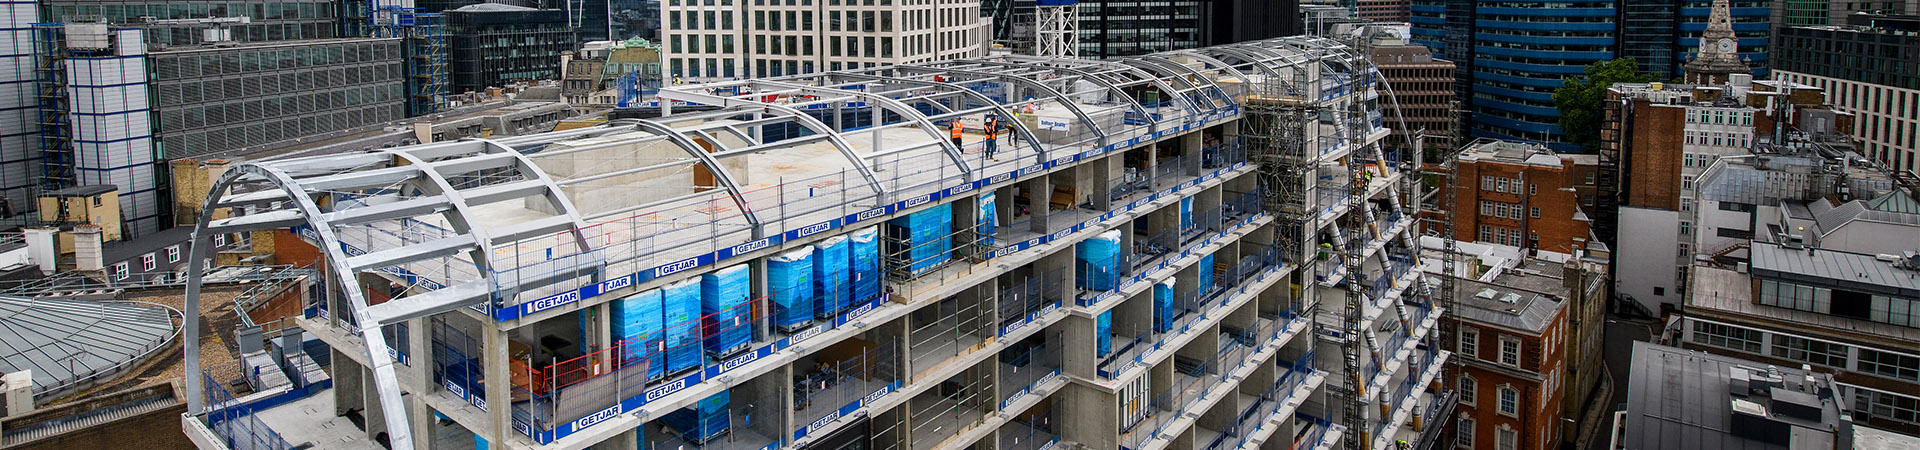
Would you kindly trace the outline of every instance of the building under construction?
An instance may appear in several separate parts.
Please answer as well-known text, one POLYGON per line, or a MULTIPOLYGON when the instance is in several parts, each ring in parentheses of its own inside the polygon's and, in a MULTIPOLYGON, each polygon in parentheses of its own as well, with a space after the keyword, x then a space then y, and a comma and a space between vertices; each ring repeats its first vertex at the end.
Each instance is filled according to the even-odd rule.
POLYGON ((1418 274, 1409 197, 1417 155, 1382 151, 1396 114, 1380 76, 1361 52, 1323 38, 1286 38, 1101 61, 1007 56, 662 88, 663 117, 501 139, 469 139, 350 154, 244 163, 222 174, 206 204, 232 214, 202 214, 189 273, 188 301, 198 302, 201 252, 212 235, 289 228, 322 249, 322 276, 297 323, 318 342, 275 340, 290 381, 253 393, 241 383, 190 375, 185 430, 203 448, 525 448, 1235 449, 1436 449, 1454 398, 1438 376, 1449 355, 1431 344, 1442 313, 1418 274), (333 366, 316 377, 312 360, 333 366))

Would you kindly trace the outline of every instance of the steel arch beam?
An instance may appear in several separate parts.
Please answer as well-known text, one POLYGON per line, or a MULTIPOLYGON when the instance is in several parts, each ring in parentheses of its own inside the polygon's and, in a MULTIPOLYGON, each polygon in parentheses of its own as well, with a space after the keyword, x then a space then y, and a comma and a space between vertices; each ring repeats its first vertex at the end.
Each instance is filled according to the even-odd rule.
POLYGON ((950 83, 917 80, 902 78, 887 77, 854 72, 833 72, 832 76, 860 79, 864 80, 911 84, 930 87, 951 89, 955 93, 978 101, 1008 118, 1007 122, 1039 152, 1041 160, 1051 159, 1050 153, 1040 142, 1030 129, 1018 120, 1012 120, 1015 116, 1001 104, 978 92, 950 83))
POLYGON ((1105 87, 1112 94, 1122 99, 1128 104, 1132 105, 1132 109, 1155 127, 1161 122, 1152 118, 1152 114, 1146 111, 1138 101, 1113 84, 1087 72, 1075 69, 1053 66, 1044 66, 1040 67, 986 60, 975 60, 969 62, 1000 67, 1017 68, 1033 68, 1066 72, 1073 74, 1105 87))
MULTIPOLYGON (((891 110, 918 123, 938 144, 942 149, 963 171, 968 181, 978 180, 974 169, 966 163, 961 155, 962 150, 940 135, 937 127, 918 110, 896 100, 884 96, 853 90, 827 89, 773 80, 760 80, 756 82, 786 87, 806 92, 830 92, 836 94, 845 94, 867 99, 885 105, 887 110, 891 110)), ((876 122, 875 127, 880 126, 876 122)))
POLYGON ((737 107, 742 108, 742 112, 750 112, 754 109, 758 109, 762 112, 775 113, 790 117, 805 127, 827 138, 830 142, 867 181, 871 189, 883 203, 890 192, 884 188, 870 166, 854 152, 838 131, 833 130, 824 123, 801 111, 783 105, 674 90, 661 90, 662 99, 672 100, 676 97, 681 100, 714 105, 730 108, 737 107))
MULTIPOLYGON (((222 193, 243 176, 258 177, 289 194, 292 204, 320 238, 330 271, 344 287, 343 294, 354 310, 353 314, 368 353, 369 363, 388 430, 389 442, 395 450, 414 450, 413 438, 392 358, 386 351, 388 346, 380 326, 365 326, 373 320, 367 315, 368 300, 357 288, 354 272, 346 265, 347 257, 338 244, 339 240, 330 226, 315 225, 310 222, 324 213, 288 174, 282 171, 249 164, 229 169, 212 187, 206 205, 216 205, 222 193)), ((212 214, 201 214, 196 224, 189 253, 188 279, 183 311, 186 332, 185 346, 187 398, 187 412, 191 415, 203 414, 210 405, 202 405, 205 389, 199 355, 199 316, 204 267, 202 261, 210 257, 208 227, 212 214)))
POLYGON ((959 69, 951 69, 922 66, 904 65, 893 67, 894 70, 911 71, 925 73, 954 73, 994 79, 1006 79, 1018 84, 1025 84, 1038 89, 1042 92, 1054 97, 1064 106, 1079 117, 1094 132, 1099 136, 1103 146, 1111 135, 1092 120, 1092 116, 1086 113, 1066 95, 1042 84, 1022 77, 959 69))
POLYGON ((754 227, 754 238, 763 237, 765 222, 761 220, 751 205, 746 202, 740 185, 730 172, 694 141, 664 125, 646 119, 624 119, 621 121, 631 121, 636 129, 647 131, 666 138, 697 158, 715 174, 728 191, 736 204, 742 210, 743 214, 754 227))

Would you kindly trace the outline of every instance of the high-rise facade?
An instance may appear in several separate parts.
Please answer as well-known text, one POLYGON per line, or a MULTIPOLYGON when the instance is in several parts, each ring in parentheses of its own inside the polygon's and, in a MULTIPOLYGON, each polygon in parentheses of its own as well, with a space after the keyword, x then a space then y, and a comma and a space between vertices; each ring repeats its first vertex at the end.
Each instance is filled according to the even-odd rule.
POLYGON ((1428 154, 1441 155, 1451 154, 1458 136, 1457 130, 1458 120, 1453 88, 1456 67, 1453 62, 1437 58, 1428 48, 1396 39, 1393 43, 1376 43, 1368 48, 1375 65, 1394 92, 1394 99, 1406 124, 1406 130, 1394 129, 1397 136, 1424 130, 1422 147, 1428 154))
POLYGON ((1079 40, 1081 57, 1093 58, 1139 55, 1173 50, 1197 48, 1203 45, 1203 0, 1088 0, 1079 2, 1080 34, 1079 40))
POLYGON ((849 69, 984 56, 990 45, 991 22, 983 17, 979 0, 802 0, 795 2, 772 0, 667 0, 662 6, 662 35, 668 72, 684 81, 738 79, 811 73, 819 71, 849 69))
POLYGON ((451 46, 451 87, 456 92, 479 92, 491 87, 502 87, 512 82, 560 79, 560 52, 578 49, 577 33, 568 24, 567 11, 555 9, 539 9, 501 4, 477 4, 445 11, 451 46))
MULTIPOLYGON (((1457 64, 1460 76, 1456 91, 1463 104, 1464 136, 1547 143, 1556 152, 1576 152, 1580 149, 1567 142, 1558 126, 1559 113, 1551 97, 1565 78, 1582 75, 1587 64, 1623 57, 1635 57, 1644 73, 1663 80, 1682 76, 1681 65, 1693 60, 1712 9, 1708 0, 1610 0, 1551 4, 1555 7, 1541 8, 1472 0, 1416 0, 1412 6, 1414 39, 1457 64)), ((1728 12, 1740 53, 1736 57, 1755 66, 1754 73, 1763 75, 1768 49, 1768 1, 1732 2, 1728 12)))
MULTIPOLYGON (((529 136, 405 146, 382 152, 252 162, 233 169, 292 174, 273 185, 215 186, 216 207, 279 194, 289 199, 206 225, 195 236, 294 226, 327 253, 325 264, 374 283, 326 283, 298 321, 330 346, 331 375, 339 411, 362 411, 368 438, 383 434, 398 449, 480 441, 486 448, 995 448, 1204 449, 1356 447, 1438 449, 1455 397, 1441 374, 1450 357, 1434 336, 1447 308, 1430 298, 1411 229, 1417 176, 1409 159, 1386 164, 1383 94, 1363 53, 1325 38, 1289 38, 1104 61, 1056 58, 980 58, 662 88, 660 98, 720 107, 529 136), (313 201, 349 191, 336 209, 305 227, 277 207, 312 209, 313 201), (394 183, 443 186, 430 195, 387 188, 394 183)), ((290 443, 359 432, 292 426, 268 412, 252 415, 193 399, 182 425, 209 448, 272 428, 290 443)), ((194 377, 188 388, 220 393, 230 384, 194 377)))
POLYGON ((201 2, 140 3, 105 5, 93 2, 54 0, 38 4, 39 24, 16 36, 34 49, 33 89, 19 92, 35 96, 35 119, 42 136, 24 158, 10 152, 0 170, 16 211, 30 210, 29 194, 78 186, 113 185, 117 190, 126 233, 136 237, 172 226, 166 160, 185 157, 215 157, 260 151, 272 144, 399 120, 407 116, 408 101, 420 93, 406 82, 412 72, 403 38, 343 38, 341 5, 324 2, 284 2, 245 4, 201 2), (33 179, 24 191, 14 181, 22 173, 33 179))
POLYGON ((1774 64, 1777 78, 1820 87, 1831 93, 1834 108, 1855 113, 1857 121, 1853 136, 1862 142, 1862 154, 1900 171, 1920 170, 1920 110, 1920 65, 1912 56, 1920 52, 1920 19, 1883 17, 1868 20, 1867 25, 1804 27, 1787 27, 1777 30, 1777 39, 1781 45, 1774 64))

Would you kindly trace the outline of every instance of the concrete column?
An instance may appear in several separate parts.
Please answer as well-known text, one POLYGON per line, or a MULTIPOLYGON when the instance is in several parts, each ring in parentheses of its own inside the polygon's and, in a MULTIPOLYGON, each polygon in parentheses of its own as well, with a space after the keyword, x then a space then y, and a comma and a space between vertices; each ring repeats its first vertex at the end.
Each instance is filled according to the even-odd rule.
POLYGON ((429 450, 434 448, 433 444, 439 435, 444 432, 438 424, 433 411, 418 394, 408 394, 403 402, 408 410, 408 418, 415 449, 429 450))
POLYGON ((512 385, 510 372, 511 366, 508 344, 509 338, 506 331, 499 330, 492 324, 482 324, 480 331, 483 343, 481 360, 484 368, 484 379, 489 381, 484 388, 487 407, 486 415, 490 419, 483 429, 474 431, 495 446, 503 448, 507 438, 513 433, 510 402, 512 385))
MULTIPOLYGON (((381 402, 377 401, 379 394, 376 383, 361 383, 362 399, 375 399, 375 401, 364 402, 365 433, 370 439, 379 440, 388 433, 388 427, 385 420, 386 412, 383 408, 381 402)), ((372 380, 371 370, 362 368, 362 380, 372 380)))
POLYGON ((1201 135, 1204 133, 1194 132, 1181 135, 1178 139, 1178 148, 1181 154, 1187 156, 1191 156, 1188 161, 1186 173, 1190 176, 1199 176, 1202 172, 1201 156, 1204 143, 1201 135))
POLYGON ((590 316, 588 324, 591 328, 588 332, 593 343, 592 350, 601 353, 595 362, 604 370, 609 370, 615 366, 614 361, 610 360, 615 352, 604 351, 613 348, 616 342, 611 326, 612 308, 611 302, 604 302, 593 306, 588 309, 590 316))
POLYGON ((365 393, 362 387, 365 372, 365 368, 357 362, 349 358, 343 353, 336 349, 331 351, 331 358, 333 371, 332 375, 335 399, 334 416, 344 416, 353 411, 363 409, 365 404, 365 393))
POLYGON ((766 258, 755 258, 748 262, 750 275, 750 292, 753 311, 757 317, 752 323, 752 334, 756 342, 770 338, 773 306, 769 300, 771 292, 768 281, 766 258))
POLYGON ((1121 157, 1109 154, 1093 161, 1084 162, 1077 169, 1081 170, 1080 175, 1091 185, 1092 205, 1097 209, 1108 211, 1112 210, 1113 206, 1111 188, 1117 184, 1115 180, 1122 180, 1125 172, 1116 172, 1121 157))
POLYGON ((1075 315, 1069 315, 1051 327, 1047 332, 1062 331, 1063 342, 1055 342, 1048 344, 1059 350, 1062 361, 1062 367, 1065 374, 1086 379, 1097 379, 1097 366, 1099 359, 1097 348, 1096 324, 1094 318, 1075 315))
MULTIPOLYGON (((1057 428, 1065 440, 1084 444, 1086 448, 1101 449, 1119 448, 1119 418, 1121 409, 1116 394, 1077 383, 1067 383, 1055 399, 1064 399, 1064 405, 1055 406, 1060 424, 1057 428)), ((1149 397, 1140 401, 1151 401, 1149 397)))
POLYGON ((1048 176, 1042 175, 1020 183, 1022 191, 1028 193, 1030 213, 1032 217, 1030 224, 1030 231, 1042 234, 1049 233, 1047 218, 1050 208, 1052 187, 1048 176))

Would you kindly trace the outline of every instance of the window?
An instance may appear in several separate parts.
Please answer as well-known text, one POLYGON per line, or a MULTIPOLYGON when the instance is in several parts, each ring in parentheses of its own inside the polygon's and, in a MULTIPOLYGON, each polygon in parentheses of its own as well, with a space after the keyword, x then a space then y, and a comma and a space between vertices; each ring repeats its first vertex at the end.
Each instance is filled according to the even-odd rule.
POLYGON ((1508 180, 1504 178, 1497 178, 1496 181, 1496 192, 1507 193, 1508 191, 1508 180))
POLYGON ((1756 330, 1700 321, 1696 321, 1693 325, 1693 332, 1692 341, 1699 344, 1724 348, 1751 353, 1760 353, 1761 347, 1762 332, 1756 330))
POLYGON ((214 234, 212 237, 212 242, 216 248, 221 247, 226 245, 226 236, 223 234, 214 234))
POLYGON ((1528 195, 1537 195, 1537 184, 1528 184, 1528 195))
POLYGON ((122 280, 128 278, 130 272, 129 269, 129 264, 126 262, 121 262, 114 265, 114 271, 117 276, 117 279, 122 280))
POLYGON ((1470 417, 1462 416, 1457 419, 1458 428, 1457 431, 1457 447, 1469 449, 1474 448, 1474 435, 1476 422, 1470 417))
POLYGON ((1683 221, 1679 223, 1679 236, 1692 236, 1693 230, 1693 224, 1689 222, 1683 221))
POLYGON ((1481 182, 1481 190, 1494 190, 1496 185, 1495 182, 1495 178, 1490 176, 1483 176, 1481 182))
POLYGON ((1694 176, 1688 175, 1682 175, 1682 189, 1689 190, 1693 189, 1694 176))
POLYGON ((1694 204, 1694 200, 1691 198, 1680 198, 1680 210, 1684 212, 1689 212, 1693 211, 1694 204))
POLYGON ((1596 184, 1596 172, 1589 171, 1584 174, 1585 179, 1584 184, 1591 185, 1596 184))
POLYGON ((1920 357, 1881 351, 1865 348, 1860 348, 1858 354, 1858 371, 1909 381, 1920 381, 1920 357))
POLYGON ((1844 345, 1784 335, 1775 335, 1772 344, 1772 352, 1774 356, 1793 360, 1839 368, 1847 368, 1848 347, 1844 345))
POLYGON ((1507 204, 1503 203, 1497 203, 1495 206, 1496 212, 1495 216, 1502 218, 1506 218, 1508 215, 1508 208, 1507 204))
POLYGON ((1481 225, 1479 232, 1479 242, 1493 242, 1493 230, 1491 226, 1481 225))
POLYGON ((1540 208, 1536 207, 1530 207, 1529 214, 1530 218, 1536 219, 1540 218, 1540 208))
POLYGON ((1471 406, 1477 401, 1477 380, 1470 376, 1462 375, 1458 383, 1460 392, 1459 403, 1471 406))
POLYGON ((1500 336, 1500 363, 1506 365, 1518 367, 1520 363, 1521 355, 1521 343, 1516 339, 1500 336))
POLYGON ((179 245, 175 245, 167 248, 168 259, 169 263, 179 263, 181 254, 179 245))
POLYGON ((156 255, 150 253, 141 256, 141 261, 143 269, 143 272, 150 272, 156 270, 156 255))
POLYGON ((1518 401, 1520 396, 1519 391, 1507 385, 1502 385, 1498 390, 1498 400, 1497 409, 1500 414, 1517 417, 1519 409, 1518 401))
POLYGON ((1481 215, 1485 216, 1489 216, 1494 214, 1495 210, 1494 202, 1488 201, 1482 201, 1480 207, 1480 211, 1481 215))
POLYGON ((1477 358, 1478 336, 1478 330, 1470 328, 1463 328, 1460 333, 1460 340, 1457 353, 1463 356, 1471 358, 1477 358))

